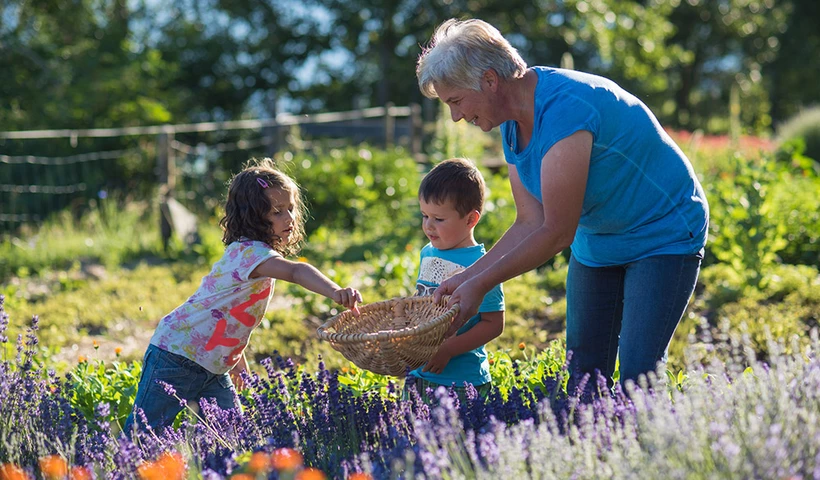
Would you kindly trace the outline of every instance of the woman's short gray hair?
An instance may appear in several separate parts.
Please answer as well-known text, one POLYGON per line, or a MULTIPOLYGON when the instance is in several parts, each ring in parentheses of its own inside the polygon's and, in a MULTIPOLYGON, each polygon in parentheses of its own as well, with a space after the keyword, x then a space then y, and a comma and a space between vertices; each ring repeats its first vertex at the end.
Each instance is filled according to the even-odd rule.
POLYGON ((423 49, 417 63, 416 72, 420 90, 427 98, 438 98, 433 83, 439 83, 452 87, 479 90, 482 76, 487 70, 492 69, 503 79, 519 78, 526 73, 527 65, 518 52, 501 34, 495 27, 481 20, 475 19, 460 21, 456 19, 450 19, 441 24, 435 31, 427 47, 423 49))

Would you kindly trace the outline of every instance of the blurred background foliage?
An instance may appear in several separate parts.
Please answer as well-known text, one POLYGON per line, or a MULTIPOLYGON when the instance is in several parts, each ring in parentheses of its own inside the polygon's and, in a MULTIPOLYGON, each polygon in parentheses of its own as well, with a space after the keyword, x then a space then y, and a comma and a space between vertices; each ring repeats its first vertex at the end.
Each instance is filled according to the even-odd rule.
POLYGON ((405 105, 423 100, 415 84, 415 60, 437 24, 450 17, 477 17, 498 26, 531 65, 557 65, 571 56, 573 68, 609 76, 643 99, 669 127, 726 132, 731 85, 740 89, 742 123, 746 132, 763 133, 820 99, 818 82, 820 37, 820 7, 815 0, 503 0, 182 0, 170 3, 141 0, 77 0, 5 1, 0 2, 0 123, 4 130, 98 127, 206 121, 271 116, 281 109, 296 112, 336 111, 387 104, 405 105))
MULTIPOLYGON (((505 173, 483 166, 488 158, 500 159, 497 131, 487 136, 463 123, 452 124, 445 109, 419 95, 414 73, 415 60, 437 24, 450 17, 478 17, 498 26, 531 65, 560 65, 609 76, 644 100, 692 159, 712 206, 710 241, 697 294, 673 345, 673 359, 723 324, 746 330, 764 356, 767 332, 782 338, 805 335, 820 319, 820 221, 818 119, 820 56, 820 4, 814 0, 447 0, 220 0, 161 2, 142 0, 0 1, 0 130, 99 128, 265 118, 284 112, 307 113, 421 103, 429 137, 425 145, 426 162, 419 163, 405 148, 316 142, 311 149, 263 148, 194 151, 177 160, 186 184, 177 186, 201 219, 198 243, 190 247, 177 240, 164 250, 158 230, 156 137, 130 137, 0 141, 0 155, 59 157, 110 150, 127 151, 115 160, 99 162, 83 174, 89 184, 103 184, 42 222, 0 237, 0 285, 16 331, 34 314, 43 316, 43 343, 68 355, 90 348, 91 339, 133 347, 121 355, 137 359, 159 317, 186 299, 222 249, 217 223, 225 183, 249 156, 270 155, 301 184, 310 203, 309 238, 302 255, 340 282, 356 284, 370 301, 410 293, 422 244, 415 193, 422 175, 435 161, 462 155, 481 163, 491 193, 475 236, 491 246, 515 217, 505 173), (774 139, 764 150, 744 147, 743 134, 774 139), (727 143, 709 143, 709 134, 730 134, 727 143)), ((561 254, 542 269, 507 282, 509 305, 507 331, 495 347, 513 351, 522 339, 540 349, 563 333, 565 260, 561 254)), ((299 288, 281 286, 277 302, 252 345, 258 358, 278 350, 301 360, 314 361, 318 352, 338 362, 340 358, 312 337, 316 327, 333 312, 333 305, 299 288)), ((206 135, 180 134, 175 139, 188 145, 240 142, 259 132, 220 131, 206 135)), ((34 180, 5 178, 11 169, 0 160, 0 184, 34 180)), ((288 133, 297 145, 299 131, 288 133)))

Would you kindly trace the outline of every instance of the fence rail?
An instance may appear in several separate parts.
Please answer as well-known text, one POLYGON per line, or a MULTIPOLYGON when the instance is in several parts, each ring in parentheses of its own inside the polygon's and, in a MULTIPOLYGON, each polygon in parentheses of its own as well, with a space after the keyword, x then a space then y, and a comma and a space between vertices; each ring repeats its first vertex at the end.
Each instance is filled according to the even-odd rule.
MULTIPOLYGON (((177 124, 104 128, 27 130, 23 131, 0 131, 1 143, 70 138, 72 147, 76 147, 80 138, 108 138, 155 137, 155 153, 161 206, 167 205, 177 188, 178 162, 211 151, 217 152, 248 151, 263 148, 270 154, 285 148, 304 148, 309 142, 291 145, 287 133, 296 125, 303 136, 311 138, 344 138, 352 143, 373 140, 385 146, 402 142, 417 159, 421 153, 424 133, 420 105, 400 106, 389 105, 348 111, 300 115, 281 113, 272 118, 177 124), (260 131, 264 135, 257 139, 243 139, 211 145, 200 143, 192 145, 175 136, 180 135, 238 130, 260 131)), ((106 180, 100 173, 103 161, 141 154, 138 147, 81 153, 59 157, 35 155, 7 155, 0 151, 0 234, 11 233, 22 225, 40 222, 53 212, 67 208, 81 196, 90 197, 103 193, 103 186, 106 180)), ((163 215, 161 230, 166 243, 173 225, 163 215)))
POLYGON ((412 117, 415 106, 395 106, 389 105, 384 107, 375 107, 350 111, 297 115, 286 113, 277 114, 274 118, 195 123, 191 124, 161 125, 111 128, 71 129, 58 129, 15 131, 0 131, 0 139, 13 139, 17 140, 59 138, 96 138, 134 136, 180 133, 192 133, 231 130, 261 129, 266 127, 289 126, 314 123, 318 124, 339 122, 371 118, 379 118, 412 117))

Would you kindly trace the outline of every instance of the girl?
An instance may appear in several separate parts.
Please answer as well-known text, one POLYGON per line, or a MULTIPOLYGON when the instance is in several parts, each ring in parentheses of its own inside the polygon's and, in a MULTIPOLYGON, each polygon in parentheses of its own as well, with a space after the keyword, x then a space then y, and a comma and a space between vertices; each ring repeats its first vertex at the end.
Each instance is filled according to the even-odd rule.
POLYGON ((260 161, 252 161, 230 181, 224 217, 220 220, 226 250, 193 295, 160 321, 144 357, 143 368, 133 410, 126 421, 124 431, 130 435, 136 422, 141 428, 146 423, 156 430, 171 424, 183 407, 177 399, 167 393, 165 384, 170 385, 179 397, 190 403, 203 398, 214 398, 222 409, 239 408, 238 400, 232 380, 241 384, 240 373, 247 370, 244 350, 254 329, 258 326, 268 307, 276 278, 297 284, 355 310, 362 297, 356 289, 340 287, 311 265, 287 260, 283 256, 296 254, 304 237, 305 207, 297 184, 289 177, 275 168, 272 160, 267 158, 260 161))

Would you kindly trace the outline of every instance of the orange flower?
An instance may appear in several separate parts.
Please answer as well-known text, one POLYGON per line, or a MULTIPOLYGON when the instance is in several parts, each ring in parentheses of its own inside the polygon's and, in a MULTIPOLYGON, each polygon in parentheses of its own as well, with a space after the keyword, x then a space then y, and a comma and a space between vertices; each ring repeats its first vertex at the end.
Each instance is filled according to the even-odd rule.
POLYGON ((96 351, 99 347, 99 344, 97 340, 93 340, 93 346, 96 351))
POLYGON ((138 467, 137 472, 141 480, 181 480, 185 478, 186 470, 186 465, 182 455, 177 452, 164 452, 156 461, 144 463, 138 467))
POLYGON ((116 347, 114 351, 116 356, 119 357, 122 352, 122 347, 116 347))
POLYGON ((92 473, 90 469, 86 467, 82 466, 75 466, 70 469, 69 475, 69 480, 92 480, 92 473))
POLYGON ((495 363, 495 359, 490 357, 488 361, 490 365, 493 365, 495 363))
POLYGON ((259 451, 252 454, 247 466, 250 471, 254 473, 266 473, 270 469, 271 459, 269 455, 263 452, 259 451))
POLYGON ((524 342, 520 342, 518 345, 519 350, 523 350, 522 351, 526 348, 526 344, 524 342))
POLYGON ((235 474, 230 476, 229 479, 232 480, 255 480, 255 476, 245 473, 238 473, 240 474, 235 474))
POLYGON ((0 480, 31 480, 31 477, 23 470, 19 467, 13 464, 2 464, 0 467, 0 480))
POLYGON ((84 355, 79 355, 78 360, 79 363, 86 363, 87 361, 87 357, 84 355))
POLYGON ((303 464, 303 456, 296 450, 288 448, 279 448, 281 449, 274 450, 271 455, 271 465, 277 470, 294 470, 303 464))
POLYGON ((65 459, 58 455, 49 455, 39 459, 40 470, 44 478, 51 480, 64 479, 68 474, 68 465, 65 459))
POLYGON ((295 480, 326 480, 327 478, 325 474, 321 470, 313 468, 306 468, 298 473, 295 478, 295 480))
POLYGON ((350 474, 347 478, 347 480, 373 480, 373 478, 370 474, 361 472, 355 472, 350 474))

